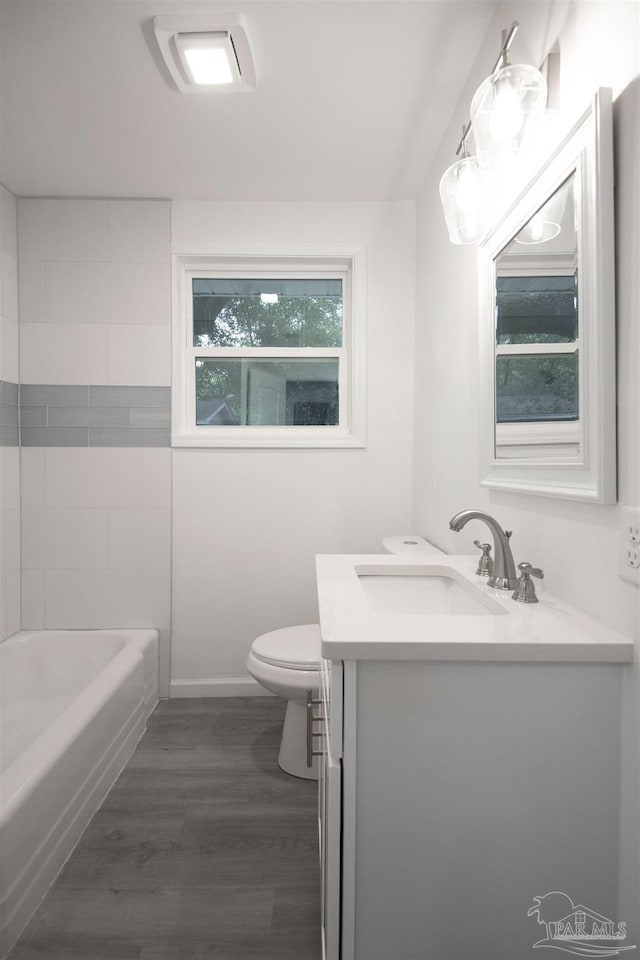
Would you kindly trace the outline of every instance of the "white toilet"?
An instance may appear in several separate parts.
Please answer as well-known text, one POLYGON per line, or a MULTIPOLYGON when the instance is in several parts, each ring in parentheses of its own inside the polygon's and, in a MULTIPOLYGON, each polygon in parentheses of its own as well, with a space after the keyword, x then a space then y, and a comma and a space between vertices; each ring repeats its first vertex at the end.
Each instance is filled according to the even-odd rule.
MULTIPOLYGON (((286 700, 287 705, 278 760, 279 765, 285 772, 301 778, 318 780, 319 762, 317 757, 313 758, 311 767, 307 767, 307 746, 306 742, 307 722, 307 692, 310 688, 317 699, 320 686, 321 637, 319 624, 307 624, 280 629, 263 634, 254 641, 246 661, 248 672, 266 689, 286 700)), ((442 552, 420 537, 411 535, 385 538, 382 542, 385 553, 436 559, 442 556, 442 552)), ((322 741, 314 739, 314 747, 322 741)), ((316 733, 321 729, 316 725, 316 733)))
POLYGON ((307 767, 306 729, 307 719, 307 692, 310 688, 317 699, 320 683, 320 670, 321 650, 320 629, 318 624, 306 624, 279 629, 262 635, 254 640, 246 661, 247 670, 266 689, 286 700, 287 705, 278 760, 279 765, 285 772, 301 778, 317 780, 319 775, 318 758, 314 756, 311 767, 307 767))

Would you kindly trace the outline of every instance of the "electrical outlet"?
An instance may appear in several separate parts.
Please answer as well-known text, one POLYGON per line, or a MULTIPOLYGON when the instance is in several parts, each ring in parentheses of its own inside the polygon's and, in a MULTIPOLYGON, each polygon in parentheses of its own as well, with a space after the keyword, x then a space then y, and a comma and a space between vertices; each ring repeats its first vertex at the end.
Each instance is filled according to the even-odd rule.
POLYGON ((640 550, 636 549, 632 547, 627 547, 625 555, 625 564, 632 568, 636 568, 640 567, 640 550))
POLYGON ((619 545, 620 567, 620 577, 640 586, 640 508, 632 507, 623 507, 621 511, 621 520, 619 545))

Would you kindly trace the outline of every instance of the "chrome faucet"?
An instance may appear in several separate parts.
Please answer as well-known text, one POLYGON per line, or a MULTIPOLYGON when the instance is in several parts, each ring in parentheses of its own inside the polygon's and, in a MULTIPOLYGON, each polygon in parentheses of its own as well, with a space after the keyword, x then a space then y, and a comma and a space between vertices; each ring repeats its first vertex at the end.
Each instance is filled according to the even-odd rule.
POLYGON ((488 585, 494 588, 506 590, 514 590, 519 582, 509 542, 511 531, 504 531, 493 517, 476 510, 465 510, 455 515, 450 521, 449 528, 458 533, 469 520, 476 519, 481 520, 488 526, 492 533, 494 542, 494 563, 492 576, 488 579, 488 585))

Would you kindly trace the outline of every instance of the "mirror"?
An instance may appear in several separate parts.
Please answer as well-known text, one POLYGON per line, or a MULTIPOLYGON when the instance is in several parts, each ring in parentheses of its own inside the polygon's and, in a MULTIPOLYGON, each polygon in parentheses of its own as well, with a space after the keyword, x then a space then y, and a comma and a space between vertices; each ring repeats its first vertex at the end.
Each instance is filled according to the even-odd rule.
POLYGON ((493 488, 604 503, 616 502, 615 418, 615 361, 612 139, 610 90, 599 90, 592 108, 585 114, 480 245, 481 286, 482 438, 482 484, 493 488))

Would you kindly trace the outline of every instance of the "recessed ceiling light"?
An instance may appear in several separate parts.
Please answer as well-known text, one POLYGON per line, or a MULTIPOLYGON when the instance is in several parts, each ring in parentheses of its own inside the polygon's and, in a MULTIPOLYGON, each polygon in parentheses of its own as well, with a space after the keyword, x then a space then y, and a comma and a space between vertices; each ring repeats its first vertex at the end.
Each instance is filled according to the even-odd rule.
POLYGON ((175 39, 176 47, 188 73, 194 83, 201 85, 229 84, 240 80, 239 69, 229 34, 225 31, 205 34, 178 34, 175 39))
POLYGON ((168 69, 178 89, 185 93, 206 92, 219 89, 226 90, 243 90, 254 89, 256 85, 255 69, 243 19, 239 14, 225 14, 219 18, 194 16, 158 16, 153 19, 153 26, 158 45, 168 69))

